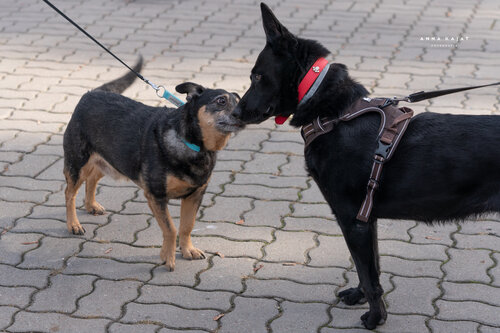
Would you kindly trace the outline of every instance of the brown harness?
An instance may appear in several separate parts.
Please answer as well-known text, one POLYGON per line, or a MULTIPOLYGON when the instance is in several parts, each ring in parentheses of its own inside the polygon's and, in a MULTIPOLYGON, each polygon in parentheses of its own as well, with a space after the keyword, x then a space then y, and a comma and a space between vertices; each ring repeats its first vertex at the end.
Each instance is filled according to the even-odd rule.
POLYGON ((349 121, 369 112, 378 112, 381 116, 381 122, 377 136, 378 147, 375 151, 373 159, 373 163, 367 187, 367 193, 365 198, 357 215, 357 219, 364 222, 368 222, 373 205, 373 199, 375 190, 380 186, 379 181, 383 165, 390 160, 406 129, 410 120, 413 115, 413 110, 405 107, 397 108, 397 104, 394 100, 386 98, 362 98, 352 105, 341 118, 333 119, 328 117, 315 119, 313 122, 302 127, 301 133, 305 143, 305 150, 309 146, 314 139, 333 130, 334 126, 342 121, 349 121))

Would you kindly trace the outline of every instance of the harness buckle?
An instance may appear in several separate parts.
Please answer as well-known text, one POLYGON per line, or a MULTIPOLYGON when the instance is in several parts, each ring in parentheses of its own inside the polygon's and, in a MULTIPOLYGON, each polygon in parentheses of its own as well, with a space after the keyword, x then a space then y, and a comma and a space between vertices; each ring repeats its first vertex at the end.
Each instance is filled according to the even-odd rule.
MULTIPOLYGON (((383 158, 383 160, 387 159, 387 157, 393 145, 393 143, 389 144, 386 144, 379 139, 378 142, 378 146, 376 150, 375 151, 375 156, 379 156, 383 158)), ((377 161, 378 161, 376 158, 374 159, 377 161)), ((378 162, 382 162, 384 161, 380 161, 378 162)))

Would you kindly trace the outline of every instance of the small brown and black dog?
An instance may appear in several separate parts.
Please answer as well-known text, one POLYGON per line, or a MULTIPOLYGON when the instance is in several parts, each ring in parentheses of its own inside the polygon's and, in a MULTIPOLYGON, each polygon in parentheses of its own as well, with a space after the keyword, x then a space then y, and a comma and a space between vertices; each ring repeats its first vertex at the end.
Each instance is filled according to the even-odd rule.
MULTIPOLYGON (((65 193, 68 231, 81 236, 85 232, 76 215, 75 198, 79 187, 86 181, 85 208, 91 214, 104 214, 104 208, 94 199, 98 181, 105 175, 118 179, 122 178, 129 179, 143 189, 149 205, 163 233, 163 243, 160 255, 169 271, 174 270, 177 231, 168 210, 167 205, 169 199, 181 199, 181 213, 179 231, 179 244, 183 257, 189 259, 200 259, 205 257, 203 252, 193 246, 190 235, 194 225, 196 215, 216 161, 216 152, 224 148, 231 134, 243 128, 243 124, 230 114, 239 100, 239 95, 219 89, 212 90, 193 83, 184 83, 175 87, 178 93, 187 93, 187 103, 177 109, 173 108, 147 106, 119 94, 133 83, 135 77, 134 73, 129 73, 84 95, 79 102, 65 131, 63 144, 64 150, 64 173, 67 183, 65 193)), ((138 73, 142 67, 142 58, 134 68, 138 73)))

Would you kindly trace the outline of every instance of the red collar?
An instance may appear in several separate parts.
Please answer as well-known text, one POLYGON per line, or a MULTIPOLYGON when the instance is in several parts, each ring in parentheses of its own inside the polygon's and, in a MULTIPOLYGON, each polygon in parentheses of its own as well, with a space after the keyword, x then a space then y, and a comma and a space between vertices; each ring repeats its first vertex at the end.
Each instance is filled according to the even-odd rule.
MULTIPOLYGON (((299 103, 314 83, 324 68, 329 62, 324 58, 318 58, 306 74, 299 84, 298 89, 298 101, 299 103)), ((289 118, 284 116, 275 116, 275 123, 281 125, 289 118)))

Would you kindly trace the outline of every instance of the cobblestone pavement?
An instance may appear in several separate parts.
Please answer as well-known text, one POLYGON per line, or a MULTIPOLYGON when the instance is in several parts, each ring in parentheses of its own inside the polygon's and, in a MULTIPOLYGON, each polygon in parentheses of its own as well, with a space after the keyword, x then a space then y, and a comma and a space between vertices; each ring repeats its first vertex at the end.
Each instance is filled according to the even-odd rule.
MULTIPOLYGON (((81 237, 70 235, 65 228, 62 134, 76 103, 84 92, 125 72, 124 68, 38 0, 1 1, 0 7, 0 331, 87 332, 363 332, 359 318, 368 306, 345 307, 335 296, 340 289, 357 284, 355 270, 338 227, 314 183, 304 171, 303 143, 297 130, 287 126, 277 127, 270 121, 240 132, 221 153, 194 230, 194 244, 207 252, 207 259, 193 262, 177 258, 176 272, 168 273, 159 260, 160 233, 140 190, 131 183, 118 183, 105 179, 99 187, 97 199, 109 210, 107 215, 94 217, 79 210, 78 215, 88 233, 81 237)), ((496 0, 459 0, 448 6, 437 0, 318 1, 274 0, 269 3, 289 29, 302 36, 318 39, 332 51, 332 59, 347 64, 352 74, 378 96, 405 95, 414 91, 487 83, 500 79, 500 3, 496 0), (469 37, 455 48, 446 46, 445 37, 469 37), (425 40, 440 36, 441 41, 425 40)), ((410 221, 380 221, 381 278, 389 314, 388 321, 377 332, 500 332, 500 217, 493 216, 476 223, 430 227, 410 221)), ((146 59, 145 76, 171 90, 176 84, 189 80, 211 87, 222 87, 243 93, 249 84, 249 72, 264 43, 258 1, 53 0, 60 7, 131 64, 140 52, 146 59)), ((500 112, 499 89, 490 88, 415 104, 415 111, 487 114, 500 112)), ((164 104, 145 83, 137 82, 124 94, 151 105, 164 104)), ((177 221, 180 203, 173 201, 171 211, 177 221)))

